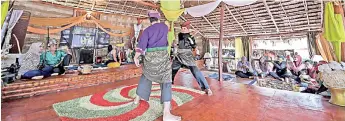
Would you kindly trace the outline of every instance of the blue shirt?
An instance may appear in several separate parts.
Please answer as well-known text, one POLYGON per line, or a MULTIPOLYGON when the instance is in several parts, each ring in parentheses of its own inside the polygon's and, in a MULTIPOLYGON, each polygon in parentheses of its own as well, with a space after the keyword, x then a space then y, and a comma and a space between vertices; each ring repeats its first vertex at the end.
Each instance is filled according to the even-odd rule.
POLYGON ((40 56, 40 64, 42 64, 44 59, 44 55, 47 55, 46 56, 45 61, 45 65, 54 66, 58 64, 63 58, 63 57, 67 55, 64 51, 60 50, 56 50, 55 55, 54 55, 49 51, 46 52, 46 54, 44 53, 43 52, 40 56))

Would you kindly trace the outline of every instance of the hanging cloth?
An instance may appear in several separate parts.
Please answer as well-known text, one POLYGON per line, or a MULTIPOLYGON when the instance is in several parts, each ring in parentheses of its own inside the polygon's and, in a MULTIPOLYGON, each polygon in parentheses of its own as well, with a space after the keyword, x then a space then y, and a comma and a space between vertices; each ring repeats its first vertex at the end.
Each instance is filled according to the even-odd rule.
POLYGON ((171 49, 171 47, 173 42, 175 38, 174 27, 174 20, 175 22, 182 13, 183 13, 184 9, 180 9, 181 3, 180 5, 180 0, 162 0, 160 1, 161 6, 160 8, 164 14, 166 19, 171 22, 169 26, 169 22, 166 22, 169 28, 168 37, 168 52, 170 55, 171 49))
MULTIPOLYGON (((341 59, 341 42, 345 42, 345 33, 344 29, 343 16, 341 13, 337 13, 334 11, 334 7, 332 2, 327 2, 325 6, 324 17, 324 33, 323 35, 328 42, 329 40, 332 44, 338 61, 342 60, 341 59)), ((337 10, 339 10, 338 8, 337 10)))
POLYGON ((9 1, 4 1, 1 5, 1 28, 2 26, 7 15, 7 14, 9 7, 9 1))
POLYGON ((235 39, 235 58, 242 58, 240 57, 244 56, 243 44, 241 39, 242 38, 238 37, 236 38, 235 39))
POLYGON ((258 0, 217 0, 217 1, 201 5, 195 6, 194 7, 186 8, 185 12, 187 15, 187 13, 194 17, 201 17, 206 15, 210 13, 215 10, 222 1, 228 5, 237 6, 242 6, 251 4, 257 1, 258 0))
POLYGON ((23 12, 23 10, 13 10, 12 14, 11 15, 10 22, 9 20, 8 26, 7 33, 5 37, 5 43, 6 45, 9 44, 10 38, 11 40, 12 31, 16 24, 20 18, 23 12))
POLYGON ((134 24, 134 33, 135 31, 134 36, 136 40, 137 40, 139 36, 142 26, 142 24, 137 25, 139 24, 134 24))
POLYGON ((170 21, 176 21, 179 17, 185 10, 186 9, 172 10, 168 10, 161 7, 160 9, 164 14, 166 19, 170 21))

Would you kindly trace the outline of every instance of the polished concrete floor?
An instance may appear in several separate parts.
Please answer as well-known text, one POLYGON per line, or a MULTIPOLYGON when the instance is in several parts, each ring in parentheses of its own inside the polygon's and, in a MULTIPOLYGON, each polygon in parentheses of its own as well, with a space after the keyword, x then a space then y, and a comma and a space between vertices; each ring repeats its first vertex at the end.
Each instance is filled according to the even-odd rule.
MULTIPOLYGON (((183 120, 188 121, 345 121, 345 107, 336 106, 328 103, 328 99, 318 95, 308 94, 278 90, 246 85, 228 81, 221 83, 215 80, 207 78, 208 81, 215 95, 209 96, 205 95, 197 98, 173 110, 172 112, 177 115, 181 115, 183 120)), ((110 90, 120 86, 134 84, 138 83, 139 78, 136 78, 127 80, 96 86, 71 90, 62 92, 22 99, 14 100, 2 103, 1 119, 5 121, 57 121, 59 118, 54 111, 52 107, 52 104, 63 101, 69 100, 80 97, 89 95, 106 90, 110 90)), ((197 84, 191 73, 185 70, 179 72, 176 78, 176 84, 192 88, 199 89, 197 84)), ((156 120, 162 120, 162 116, 156 120)))

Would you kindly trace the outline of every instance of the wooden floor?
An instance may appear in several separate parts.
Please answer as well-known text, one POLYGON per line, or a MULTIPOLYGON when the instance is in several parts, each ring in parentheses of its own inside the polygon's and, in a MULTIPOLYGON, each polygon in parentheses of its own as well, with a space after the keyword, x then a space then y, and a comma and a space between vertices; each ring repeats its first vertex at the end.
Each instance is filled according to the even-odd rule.
MULTIPOLYGON (((218 81, 207 78, 208 81, 214 93, 214 96, 201 96, 173 110, 172 112, 177 115, 181 115, 183 120, 188 121, 271 121, 345 121, 345 107, 339 107, 328 103, 328 99, 318 95, 308 94, 271 89, 253 86, 249 86, 232 82, 227 82, 219 83, 218 81)), ((2 103, 1 119, 7 121, 58 121, 59 119, 52 107, 52 104, 80 97, 89 95, 106 90, 110 90, 120 86, 135 84, 138 82, 139 78, 136 78, 108 84, 71 90, 52 94, 48 94, 31 98, 21 99, 11 101, 2 103)), ((198 89, 198 86, 195 80, 189 71, 180 71, 176 79, 176 84, 198 89)), ((156 120, 161 120, 161 117, 156 120)))

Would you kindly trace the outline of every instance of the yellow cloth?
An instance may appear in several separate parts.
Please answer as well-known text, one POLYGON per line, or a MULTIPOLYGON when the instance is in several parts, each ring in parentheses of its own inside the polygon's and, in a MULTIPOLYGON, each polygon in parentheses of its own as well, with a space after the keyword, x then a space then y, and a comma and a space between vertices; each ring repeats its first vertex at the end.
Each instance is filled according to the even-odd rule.
POLYGON ((161 10, 164 14, 166 19, 171 22, 170 29, 168 33, 168 51, 170 55, 170 53, 171 48, 174 38, 175 40, 174 25, 174 20, 175 22, 184 11, 184 9, 180 9, 180 0, 161 0, 160 3, 161 7, 160 8, 161 10))
POLYGON ((179 17, 185 10, 186 9, 172 10, 168 10, 162 7, 160 8, 163 13, 164 13, 166 19, 170 21, 176 21, 179 17))
POLYGON ((243 44, 241 38, 242 37, 238 37, 236 38, 235 39, 235 58, 242 58, 240 57, 244 56, 243 44))
POLYGON ((332 2, 327 2, 325 6, 324 17, 324 36, 326 40, 332 42, 333 47, 334 45, 334 50, 337 57, 337 60, 340 61, 341 59, 341 42, 345 42, 345 33, 343 19, 341 14, 335 14, 334 8, 332 2))
POLYGON ((124 47, 125 43, 120 43, 122 44, 116 44, 117 47, 124 47))
POLYGON ((1 5, 1 29, 7 15, 8 10, 9 6, 9 1, 4 1, 1 5))
POLYGON ((112 62, 108 64, 107 67, 110 68, 115 68, 120 67, 120 63, 118 62, 112 62))

